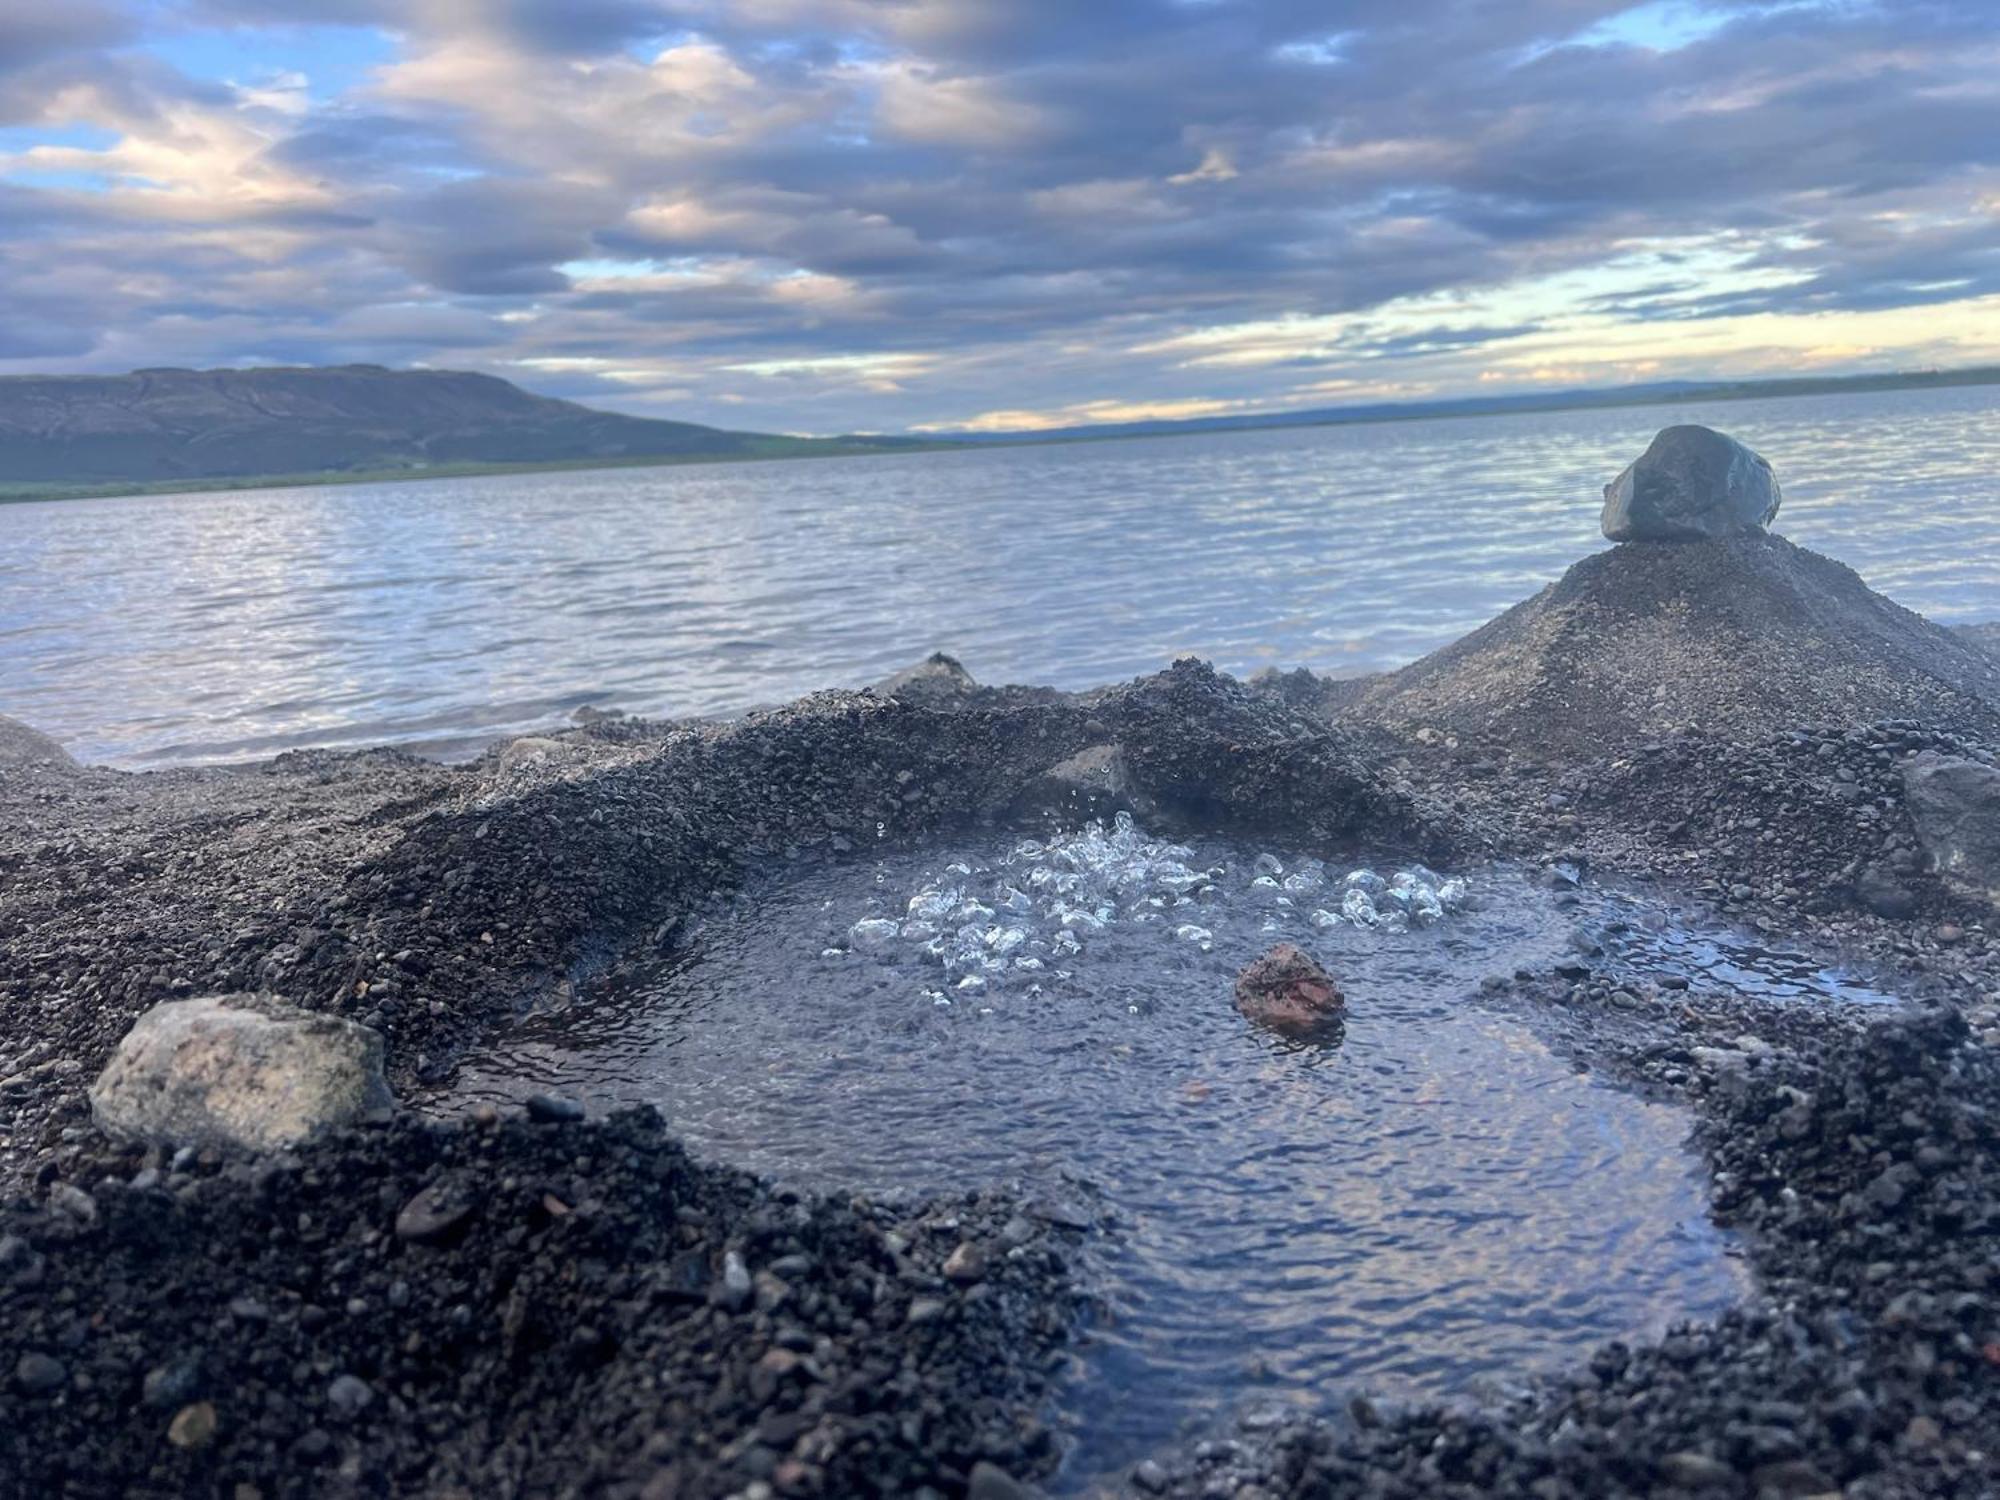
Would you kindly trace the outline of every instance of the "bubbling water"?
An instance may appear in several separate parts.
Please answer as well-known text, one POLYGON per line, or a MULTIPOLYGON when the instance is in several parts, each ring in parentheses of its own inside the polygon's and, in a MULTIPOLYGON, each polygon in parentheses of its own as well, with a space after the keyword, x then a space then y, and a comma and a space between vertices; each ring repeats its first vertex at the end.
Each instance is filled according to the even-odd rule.
POLYGON ((1326 1406, 1357 1386, 1419 1399, 1501 1388, 1574 1359, 1598 1342, 1720 1310, 1742 1291, 1705 1209, 1678 1111, 1604 1087, 1478 996, 1487 975, 1545 971, 1575 952, 1576 907, 1522 870, 1485 864, 1461 878, 1341 851, 1265 850, 1224 839, 1159 840, 1124 819, 1043 840, 1002 836, 778 870, 687 924, 674 951, 619 991, 519 1025, 464 1060, 459 1097, 507 1099, 554 1089, 590 1104, 654 1103, 695 1151, 805 1189, 917 1195, 1004 1183, 1035 1202, 1073 1202, 1081 1178, 1109 1217, 1084 1243, 1082 1273, 1102 1302, 1058 1407, 1074 1446, 1056 1490, 1085 1492, 1241 1399, 1326 1406), (1350 1003, 1339 1039, 1297 1039, 1250 1023, 1232 1000, 1238 972, 1281 939, 1301 945, 1336 976, 1350 1003))
POLYGON ((1192 847, 1150 838, 1122 811, 1107 830, 1101 822, 1043 840, 1023 840, 991 863, 952 862, 925 878, 900 906, 880 894, 847 930, 845 944, 827 947, 822 956, 861 955, 893 964, 915 950, 935 962, 937 982, 924 992, 937 1005, 1008 990, 1037 995, 1076 976, 1068 964, 1100 933, 1155 926, 1169 939, 1211 952, 1215 935, 1202 910, 1229 900, 1240 889, 1263 913, 1262 931, 1278 936, 1305 926, 1321 931, 1345 925, 1392 934, 1433 926, 1467 905, 1469 884, 1416 864, 1382 875, 1367 867, 1341 869, 1309 856, 1286 861, 1271 852, 1258 853, 1245 869, 1203 861, 1192 847))

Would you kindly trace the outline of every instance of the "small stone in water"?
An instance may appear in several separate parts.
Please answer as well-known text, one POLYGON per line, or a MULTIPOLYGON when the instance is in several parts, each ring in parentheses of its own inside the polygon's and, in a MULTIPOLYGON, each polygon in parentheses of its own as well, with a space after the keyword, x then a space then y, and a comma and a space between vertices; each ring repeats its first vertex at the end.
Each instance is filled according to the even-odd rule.
POLYGON ((1185 924, 1175 929, 1175 936, 1180 939, 1198 944, 1206 948, 1212 943, 1213 935, 1209 929, 1192 924, 1185 924))
POLYGON ((1253 866, 1259 874, 1274 876, 1282 875, 1284 870, 1283 863, 1274 855, 1267 852, 1258 855, 1253 866))
POLYGON ((1282 1031, 1303 1032, 1323 1026, 1343 1010, 1345 1001, 1331 975, 1311 957, 1291 943, 1281 943, 1243 969, 1235 984, 1236 1007, 1252 1020, 1282 1031))

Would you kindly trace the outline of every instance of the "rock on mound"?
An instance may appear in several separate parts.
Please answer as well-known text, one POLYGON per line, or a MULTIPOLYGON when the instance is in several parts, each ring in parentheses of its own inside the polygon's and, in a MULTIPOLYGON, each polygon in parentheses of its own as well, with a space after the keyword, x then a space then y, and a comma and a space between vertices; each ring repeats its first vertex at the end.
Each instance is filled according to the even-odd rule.
POLYGON ((1371 684, 1358 695, 1351 715, 1400 730, 1431 727, 1464 736, 1496 735, 1514 744, 1568 753, 1612 754, 1689 725, 1742 741, 1813 721, 1852 723, 1899 716, 1989 736, 2000 731, 2000 660, 1869 589, 1851 569, 1773 536, 1751 532, 1709 542, 1624 545, 1579 561, 1561 580, 1449 647, 1371 684))
POLYGON ((394 1103, 384 1076, 382 1039, 376 1032, 344 1018, 310 1013, 268 997, 237 995, 164 1002, 141 1015, 90 1093, 96 1120, 112 1131, 162 1143, 238 1147, 259 1152, 293 1146, 394 1103))
POLYGON ((1763 527, 1776 515, 1782 498, 1770 462, 1733 439, 1700 425, 1680 425, 1661 430, 1643 455, 1606 487, 1601 529, 1612 540, 1694 541, 1717 538, 1763 527))

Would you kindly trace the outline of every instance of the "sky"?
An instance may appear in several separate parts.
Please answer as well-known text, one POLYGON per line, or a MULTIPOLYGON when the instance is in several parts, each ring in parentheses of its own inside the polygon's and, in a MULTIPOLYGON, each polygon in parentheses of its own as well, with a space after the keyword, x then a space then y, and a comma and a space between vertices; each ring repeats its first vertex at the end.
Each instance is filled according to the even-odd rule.
POLYGON ((790 432, 997 430, 1696 378, 1832 373, 2000 362, 2000 2, 1939 0, 832 0, 5 0, 0 5, 0 373, 355 362, 488 370, 538 391, 639 414, 790 432))

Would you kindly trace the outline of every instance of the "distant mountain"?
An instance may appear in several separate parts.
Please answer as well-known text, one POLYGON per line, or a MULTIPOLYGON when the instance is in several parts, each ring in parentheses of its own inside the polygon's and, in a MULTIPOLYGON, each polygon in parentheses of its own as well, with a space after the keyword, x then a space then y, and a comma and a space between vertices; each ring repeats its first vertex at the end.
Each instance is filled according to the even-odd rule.
POLYGON ((658 459, 789 457, 877 450, 912 444, 893 438, 801 439, 614 414, 531 394, 502 379, 481 374, 356 365, 330 368, 148 369, 113 376, 17 376, 0 378, 0 485, 10 489, 139 486, 271 476, 336 475, 488 465, 617 463, 658 459))
POLYGON ((1377 422, 1428 418, 1801 395, 2000 383, 2000 366, 1951 370, 1733 381, 1674 381, 1503 396, 1455 398, 1420 402, 1380 403, 1198 418, 1089 425, 1013 432, 942 431, 932 435, 945 442, 986 444, 1029 443, 1377 422))

